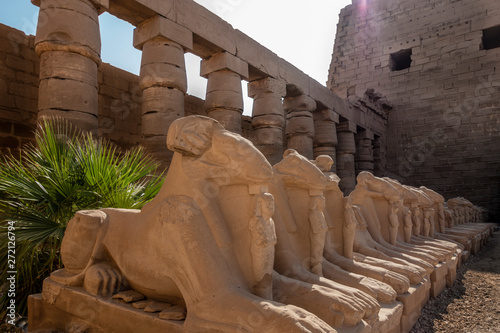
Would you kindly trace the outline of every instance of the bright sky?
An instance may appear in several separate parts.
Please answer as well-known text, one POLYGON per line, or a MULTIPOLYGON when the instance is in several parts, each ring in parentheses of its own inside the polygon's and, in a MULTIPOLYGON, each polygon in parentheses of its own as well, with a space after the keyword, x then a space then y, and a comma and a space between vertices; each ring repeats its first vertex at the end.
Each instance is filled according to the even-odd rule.
MULTIPOLYGON (((350 0, 195 0, 237 28, 323 84, 326 82, 329 68, 338 18, 341 9, 351 3, 350 0)), ((104 12, 100 17, 103 61, 138 75, 140 66, 141 52, 133 48, 132 43, 133 26, 104 12)), ((23 31, 28 34, 35 34, 38 10, 29 0, 0 0, 0 22, 23 31)), ((186 64, 188 75, 188 93, 204 99, 206 80, 199 76, 199 58, 190 54, 186 54, 186 64)), ((251 99, 245 98, 245 114, 251 114, 251 99)), ((243 92, 246 97, 246 85, 244 81, 243 92)))

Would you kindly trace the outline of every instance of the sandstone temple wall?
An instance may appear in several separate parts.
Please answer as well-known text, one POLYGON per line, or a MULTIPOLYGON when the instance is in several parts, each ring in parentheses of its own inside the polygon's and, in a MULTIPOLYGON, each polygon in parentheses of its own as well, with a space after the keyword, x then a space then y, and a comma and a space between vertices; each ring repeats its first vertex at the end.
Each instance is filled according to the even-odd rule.
POLYGON ((500 47, 500 3, 495 0, 427 0, 423 1, 395 0, 353 0, 353 4, 343 9, 340 15, 328 84, 331 89, 342 97, 351 99, 362 96, 368 88, 385 96, 393 108, 388 114, 387 153, 387 174, 413 185, 427 185, 449 197, 461 195, 496 212, 497 217, 500 210, 500 101, 500 47))

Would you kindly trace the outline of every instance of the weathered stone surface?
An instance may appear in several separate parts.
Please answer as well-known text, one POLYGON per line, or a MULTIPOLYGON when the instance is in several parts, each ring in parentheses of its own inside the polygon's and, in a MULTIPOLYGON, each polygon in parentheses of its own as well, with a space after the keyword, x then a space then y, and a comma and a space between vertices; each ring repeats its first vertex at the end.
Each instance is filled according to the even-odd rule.
POLYGON ((133 44, 135 48, 142 50, 145 43, 150 40, 158 37, 163 39, 170 40, 180 45, 187 50, 193 50, 193 35, 190 30, 162 16, 158 15, 139 25, 134 31, 134 37, 133 44))
POLYGON ((133 290, 128 290, 126 291, 122 291, 112 296, 113 299, 121 299, 127 303, 136 302, 144 299, 144 295, 141 294, 133 290))
POLYGON ((239 75, 241 79, 248 79, 248 64, 242 60, 227 52, 223 52, 214 55, 209 58, 202 60, 201 64, 200 75, 207 78, 211 73, 222 70, 228 70, 235 73, 239 75))

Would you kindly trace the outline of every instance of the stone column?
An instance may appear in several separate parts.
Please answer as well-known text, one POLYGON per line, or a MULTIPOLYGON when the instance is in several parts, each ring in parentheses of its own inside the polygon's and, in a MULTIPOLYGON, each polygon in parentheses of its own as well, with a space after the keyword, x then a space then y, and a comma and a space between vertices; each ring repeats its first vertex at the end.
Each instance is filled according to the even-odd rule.
POLYGON ((193 46, 193 40, 192 33, 185 28, 160 16, 146 21, 137 27, 134 32, 134 47, 142 51, 142 54, 139 85, 142 90, 142 144, 150 154, 160 161, 163 166, 167 166, 171 160, 173 153, 166 146, 166 137, 170 124, 176 119, 184 116, 184 97, 187 90, 187 80, 184 56, 185 49, 190 50, 193 46))
POLYGON ((386 175, 386 148, 385 143, 380 136, 375 135, 373 143, 373 152, 374 174, 375 176, 382 177, 386 175))
POLYGON ((356 184, 355 165, 355 158, 356 148, 355 141, 356 125, 350 121, 343 121, 337 127, 337 135, 338 139, 337 152, 337 174, 341 180, 339 184, 340 189, 347 195, 354 189, 356 184))
POLYGON ((58 116, 66 119, 81 129, 97 133, 98 125, 98 102, 97 69, 101 61, 100 55, 101 45, 98 16, 101 8, 109 8, 109 0, 68 0, 62 1, 40 0, 33 0, 32 3, 40 7, 35 43, 35 49, 40 59, 40 75, 38 109, 38 118, 58 116))
POLYGON ((330 171, 337 173, 336 148, 338 142, 336 128, 336 126, 339 121, 339 115, 332 110, 326 109, 312 113, 313 114, 315 133, 313 142, 314 148, 313 153, 314 159, 320 155, 327 155, 331 157, 334 162, 330 171))
POLYGON ((252 115, 252 125, 255 131, 255 146, 265 155, 269 162, 273 165, 279 162, 283 157, 283 128, 285 124, 284 111, 282 99, 286 94, 286 86, 284 82, 273 78, 266 78, 254 81, 248 83, 248 96, 254 99, 252 115))
POLYGON ((373 146, 374 134, 369 130, 364 129, 357 132, 355 136, 356 148, 355 160, 355 164, 356 176, 362 171, 374 172, 374 165, 373 146))
POLYGON ((201 65, 201 76, 208 78, 205 103, 208 115, 218 121, 228 130, 240 134, 242 131, 241 118, 243 111, 243 100, 241 82, 242 79, 248 79, 248 64, 227 52, 224 52, 213 55, 212 57, 202 60, 201 65))
POLYGON ((312 112, 316 110, 316 101, 307 95, 300 95, 293 97, 286 97, 284 100, 284 108, 287 113, 286 126, 287 147, 290 149, 294 149, 302 155, 311 160, 314 158, 313 147, 313 139, 315 134, 314 123, 312 112))

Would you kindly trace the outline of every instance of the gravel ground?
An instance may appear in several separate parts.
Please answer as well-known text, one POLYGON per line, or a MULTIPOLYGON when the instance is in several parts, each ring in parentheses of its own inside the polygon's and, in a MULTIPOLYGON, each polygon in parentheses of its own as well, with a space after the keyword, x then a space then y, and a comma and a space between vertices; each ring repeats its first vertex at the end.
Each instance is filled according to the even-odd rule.
POLYGON ((437 299, 431 299, 422 311, 422 315, 410 333, 473 333, 500 332, 500 233, 498 229, 490 241, 477 255, 472 257, 459 269, 456 280, 452 288, 446 289, 437 299))

